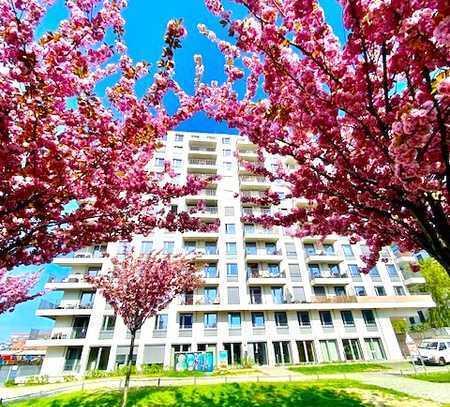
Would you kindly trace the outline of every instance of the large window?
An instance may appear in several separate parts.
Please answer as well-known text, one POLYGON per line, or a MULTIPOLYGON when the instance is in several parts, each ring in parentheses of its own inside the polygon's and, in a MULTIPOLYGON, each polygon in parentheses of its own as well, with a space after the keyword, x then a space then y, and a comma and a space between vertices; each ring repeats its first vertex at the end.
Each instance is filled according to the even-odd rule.
POLYGON ((331 276, 336 277, 340 277, 340 269, 338 264, 328 264, 328 265, 330 272, 331 276))
POLYGON ((320 318, 321 322, 321 325, 324 327, 331 327, 333 326, 333 322, 331 312, 329 311, 319 311, 320 318))
POLYGON ((252 318, 252 326, 254 327, 258 327, 260 328, 265 326, 264 312, 252 312, 251 316, 252 318))
POLYGON ((351 311, 349 310, 343 310, 345 311, 341 311, 341 315, 344 326, 351 327, 355 326, 354 319, 351 311))
POLYGON ((344 352, 346 360, 352 361, 355 360, 361 360, 364 358, 363 357, 360 344, 358 339, 344 339, 342 340, 343 344, 344 352))
POLYGON ((232 328, 236 329, 241 327, 241 314, 238 312, 228 313, 228 323, 230 328, 232 328))
POLYGON ((354 257, 354 254, 351 245, 347 244, 343 244, 342 246, 343 252, 345 257, 350 258, 354 257))
POLYGON ((212 329, 213 328, 217 328, 217 314, 215 313, 205 313, 204 316, 204 327, 212 329))
POLYGON ((204 269, 204 274, 205 278, 216 278, 218 277, 217 268, 217 264, 215 263, 206 263, 204 269))
POLYGON ((113 331, 115 326, 116 321, 116 317, 111 315, 106 315, 103 317, 102 326, 102 330, 107 331, 113 331))
POLYGON ((388 264, 387 263, 386 267, 389 277, 394 280, 397 279, 398 279, 398 272, 395 266, 396 265, 388 264))
POLYGON ((168 315, 166 314, 157 314, 155 320, 155 330, 165 330, 167 329, 168 321, 168 315))
POLYGON ((217 253, 217 243, 215 242, 205 242, 205 250, 206 254, 211 255, 216 255, 217 253))
POLYGON ((172 241, 165 241, 164 243, 163 250, 165 254, 172 254, 174 250, 174 242, 172 241))
POLYGON ((374 360, 381 360, 386 359, 385 353, 384 351, 382 342, 380 338, 365 338, 365 342, 369 359, 374 360))
POLYGON ((320 268, 319 264, 309 264, 308 266, 311 277, 311 278, 320 277, 320 268))
POLYGON ((323 244, 323 249, 325 254, 329 255, 333 255, 335 254, 334 247, 332 244, 323 244))
POLYGON ((229 223, 231 224, 225 224, 225 230, 226 234, 235 234, 236 232, 236 225, 233 223, 229 223))
POLYGON ((153 249, 153 242, 151 241, 142 241, 141 244, 141 254, 144 255, 149 254, 153 249))
POLYGON ((282 304, 284 303, 283 288, 281 287, 272 287, 271 290, 273 303, 278 304, 282 304))
POLYGON ((395 294, 398 296, 405 296, 406 294, 405 289, 401 286, 394 286, 395 294))
POLYGON ((366 291, 364 286, 355 286, 354 288, 356 296, 367 296, 366 291))
POLYGON ((180 159, 173 159, 173 166, 174 168, 178 168, 182 167, 182 160, 180 159))
POLYGON ((298 311, 297 314, 298 321, 300 326, 303 327, 310 327, 311 325, 309 313, 308 311, 298 311))
POLYGON ((246 250, 246 254, 249 255, 256 255, 257 253, 257 249, 256 242, 247 242, 245 246, 246 250))
POLYGON ((360 271, 359 267, 355 264, 349 264, 348 266, 350 273, 351 277, 356 278, 361 278, 360 271))
POLYGON ((193 314, 189 313, 180 313, 180 329, 192 329, 193 318, 193 314))
POLYGON ((251 287, 249 288, 250 296, 250 300, 251 304, 262 304, 262 292, 261 287, 251 287))
POLYGON ((313 341, 297 341, 297 347, 299 355, 299 359, 300 363, 315 362, 316 360, 315 348, 314 343, 313 341))
POLYGON ((217 302, 218 298, 218 292, 217 287, 205 287, 204 290, 204 298, 205 304, 213 304, 217 302))
POLYGON ((362 315, 366 325, 369 326, 376 326, 376 321, 373 310, 362 310, 362 315))
POLYGON ((268 269, 270 276, 274 277, 278 277, 280 274, 280 269, 279 264, 271 263, 268 264, 268 269))
POLYGON ((285 245, 288 259, 289 258, 296 258, 297 256, 296 248, 294 243, 286 243, 285 245))
POLYGON ((230 207, 225 207, 225 216, 234 216, 234 207, 232 206, 230 207))
POLYGON ((184 249, 186 253, 192 253, 196 252, 196 242, 194 241, 185 241, 184 245, 184 249))
POLYGON ((287 315, 286 312, 275 312, 274 314, 276 326, 279 327, 287 327, 288 325, 287 315))
POLYGON ((299 264, 289 264, 288 267, 289 269, 289 273, 292 281, 296 282, 300 282, 301 280, 301 274, 299 264))
POLYGON ((233 278, 237 278, 238 274, 238 268, 237 263, 227 263, 227 276, 233 278))
POLYGON ((375 286, 375 292, 377 296, 386 296, 386 292, 384 286, 375 286))
POLYGON ((319 342, 323 360, 325 362, 332 362, 339 361, 340 359, 336 340, 320 340, 319 342))
POLYGON ((277 253, 277 251, 276 244, 272 242, 266 242, 265 245, 266 254, 271 255, 276 255, 277 253))
POLYGON ((316 253, 314 244, 306 243, 304 245, 304 249, 307 255, 312 256, 310 255, 315 255, 316 253))

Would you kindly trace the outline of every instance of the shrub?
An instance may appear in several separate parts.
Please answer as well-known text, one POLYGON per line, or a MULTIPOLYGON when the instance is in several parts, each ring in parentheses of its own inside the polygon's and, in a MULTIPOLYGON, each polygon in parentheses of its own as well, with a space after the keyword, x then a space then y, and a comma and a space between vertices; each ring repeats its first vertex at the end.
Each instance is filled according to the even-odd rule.
POLYGON ((49 382, 49 377, 46 375, 36 375, 34 376, 30 376, 26 378, 25 379, 24 384, 27 385, 39 385, 48 384, 49 382))
POLYGON ((245 355, 242 359, 242 367, 245 368, 251 368, 253 367, 255 363, 253 359, 247 355, 245 355))
POLYGON ((12 387, 17 385, 14 379, 9 379, 7 380, 3 383, 4 387, 12 387))
POLYGON ((77 377, 73 375, 66 375, 63 378, 65 383, 66 382, 72 382, 77 380, 77 377))

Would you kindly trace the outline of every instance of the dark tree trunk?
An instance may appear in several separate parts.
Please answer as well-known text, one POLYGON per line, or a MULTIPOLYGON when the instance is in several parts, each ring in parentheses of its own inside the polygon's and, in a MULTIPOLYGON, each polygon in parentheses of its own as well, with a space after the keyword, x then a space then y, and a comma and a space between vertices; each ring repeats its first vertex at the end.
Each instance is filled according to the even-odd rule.
POLYGON ((135 343, 136 330, 132 330, 131 333, 131 339, 129 353, 127 363, 127 370, 125 380, 123 396, 122 403, 122 407, 126 407, 127 403, 128 397, 129 384, 130 380, 132 364, 133 355, 134 341, 135 343))

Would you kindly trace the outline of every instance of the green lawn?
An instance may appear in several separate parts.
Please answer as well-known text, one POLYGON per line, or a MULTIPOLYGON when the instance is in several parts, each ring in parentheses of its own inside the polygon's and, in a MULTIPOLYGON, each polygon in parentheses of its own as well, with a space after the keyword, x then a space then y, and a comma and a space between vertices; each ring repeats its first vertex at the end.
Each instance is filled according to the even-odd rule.
MULTIPOLYGON (((291 383, 252 383, 171 387, 161 388, 154 387, 135 389, 130 390, 129 406, 140 407, 264 407, 330 407, 357 407, 378 405, 390 405, 394 401, 400 400, 406 402, 411 399, 400 393, 372 386, 349 380, 328 380, 323 382, 291 383)), ((103 389, 95 392, 76 392, 40 399, 30 399, 25 401, 7 404, 12 407, 111 407, 118 406, 121 394, 115 391, 103 389)))
POLYGON ((438 372, 422 373, 409 375, 410 378, 431 382, 442 383, 450 383, 450 371, 441 371, 443 372, 438 372))
POLYGON ((308 375, 326 374, 353 373, 359 372, 378 371, 388 369, 390 368, 382 364, 368 363, 334 363, 332 364, 326 364, 310 365, 296 366, 288 367, 291 371, 308 375))

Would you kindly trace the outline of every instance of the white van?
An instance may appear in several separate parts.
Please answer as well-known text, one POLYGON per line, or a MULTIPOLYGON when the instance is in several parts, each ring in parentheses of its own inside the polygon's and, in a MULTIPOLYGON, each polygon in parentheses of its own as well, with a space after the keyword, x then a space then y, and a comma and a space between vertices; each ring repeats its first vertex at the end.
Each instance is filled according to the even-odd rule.
POLYGON ((418 352, 413 355, 414 361, 420 363, 420 359, 425 363, 444 365, 450 362, 450 338, 435 338, 433 339, 426 339, 420 344, 418 348, 418 352))

